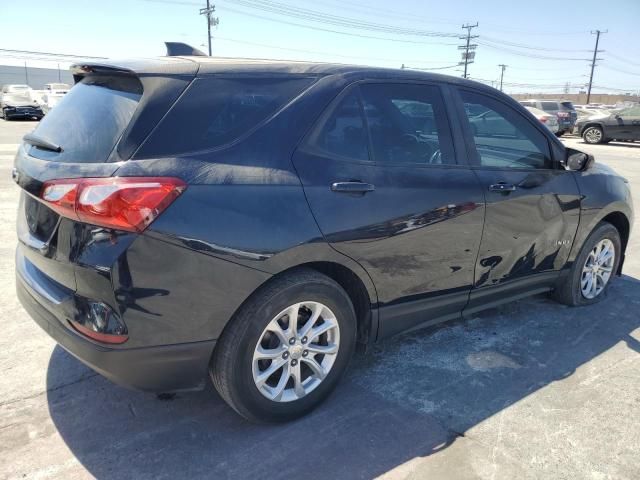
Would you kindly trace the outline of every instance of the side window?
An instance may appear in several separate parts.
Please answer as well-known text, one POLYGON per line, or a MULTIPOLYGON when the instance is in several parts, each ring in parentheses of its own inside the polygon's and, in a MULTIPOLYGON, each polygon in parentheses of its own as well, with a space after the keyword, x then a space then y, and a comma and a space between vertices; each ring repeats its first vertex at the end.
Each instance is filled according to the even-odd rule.
POLYGON ((460 90, 470 130, 474 140, 478 156, 477 161, 481 166, 508 168, 535 168, 539 169, 552 168, 552 164, 548 140, 543 133, 533 126, 527 118, 514 109, 488 96, 467 91, 460 90))
POLYGON ((361 106, 356 89, 352 89, 343 99, 324 122, 319 130, 311 137, 311 143, 318 149, 332 155, 355 160, 369 160, 367 135, 361 106))
POLYGON ((394 164, 403 163, 428 164, 456 164, 455 156, 444 105, 438 88, 433 86, 412 84, 363 84, 361 90, 365 114, 371 139, 373 159, 378 163, 394 164))

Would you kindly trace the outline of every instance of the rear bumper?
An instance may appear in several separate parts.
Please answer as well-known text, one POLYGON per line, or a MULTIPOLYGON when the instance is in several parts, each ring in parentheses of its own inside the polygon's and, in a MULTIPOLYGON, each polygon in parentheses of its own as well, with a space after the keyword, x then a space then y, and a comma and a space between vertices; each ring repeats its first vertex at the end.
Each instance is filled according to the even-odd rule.
POLYGON ((3 112, 6 118, 25 118, 42 117, 44 114, 41 108, 39 107, 26 106, 22 107, 4 106, 3 112))
POLYGON ((38 285, 37 278, 32 278, 24 262, 16 261, 16 282, 18 298, 25 309, 36 322, 43 329, 63 348, 98 373, 118 384, 138 390, 157 392, 170 392, 202 389, 205 385, 209 361, 215 344, 214 340, 151 347, 131 348, 109 348, 98 344, 83 337, 71 328, 66 320, 68 308, 65 301, 60 302, 46 292, 46 286, 38 285))

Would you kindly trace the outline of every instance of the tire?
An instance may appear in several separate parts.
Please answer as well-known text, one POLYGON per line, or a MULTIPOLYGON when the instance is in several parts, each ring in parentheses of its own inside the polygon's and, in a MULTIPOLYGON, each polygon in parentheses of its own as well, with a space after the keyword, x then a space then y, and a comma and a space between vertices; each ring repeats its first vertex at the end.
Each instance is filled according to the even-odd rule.
POLYGON ((585 143, 592 144, 598 144, 604 142, 604 133, 601 127, 597 126, 591 126, 586 128, 583 132, 582 137, 585 143))
POLYGON ((562 137, 565 132, 566 131, 559 131, 555 133, 556 137, 562 137))
POLYGON ((618 230, 612 225, 606 222, 600 222, 586 239, 580 251, 567 276, 562 278, 552 295, 559 302, 571 306, 580 306, 596 303, 606 298, 607 292, 618 269, 622 253, 621 240, 618 230), (594 297, 590 298, 583 293, 582 284, 584 269, 592 251, 603 241, 609 241, 613 247, 614 253, 614 257, 611 263, 611 271, 601 291, 597 293, 594 297))
MULTIPOLYGON (((224 400, 239 414, 249 420, 257 422, 279 422, 292 420, 308 413, 320 404, 334 389, 347 367, 355 348, 357 323, 354 308, 346 292, 332 279, 313 270, 299 269, 272 281, 252 295, 234 316, 225 329, 215 348, 209 368, 211 378, 215 387, 224 400), (303 333, 309 320, 305 321, 311 313, 308 306, 321 305, 324 309, 314 324, 320 327, 337 324, 331 331, 314 338, 310 330, 309 339, 300 335, 292 346, 278 335, 267 331, 268 326, 285 324, 289 331, 288 315, 284 312, 296 304, 301 304, 298 310, 298 332, 303 333), (312 348, 323 347, 317 341, 336 348, 335 355, 311 354, 312 348), (259 386, 258 375, 272 368, 276 360, 283 364, 259 386), (323 379, 317 378, 309 366, 312 360, 328 372, 323 379), (256 360, 255 355, 272 349, 279 353, 270 360, 256 360), (295 382, 294 361, 298 366, 298 374, 302 380, 299 384, 295 382), (282 392, 280 398, 267 398, 276 391, 282 392), (310 390, 301 395, 295 386, 310 390), (300 352, 300 348, 309 348, 307 354, 300 352)), ((283 335, 284 327, 279 333, 283 335)))

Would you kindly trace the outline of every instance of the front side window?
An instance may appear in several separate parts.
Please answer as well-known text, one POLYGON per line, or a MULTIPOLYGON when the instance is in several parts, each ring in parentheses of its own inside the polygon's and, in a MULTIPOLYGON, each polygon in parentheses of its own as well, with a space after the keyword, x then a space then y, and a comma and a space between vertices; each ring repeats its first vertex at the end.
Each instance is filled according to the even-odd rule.
POLYGON ((463 90, 461 94, 470 131, 473 137, 477 153, 476 162, 485 167, 539 169, 552 168, 552 164, 549 146, 546 136, 533 126, 528 119, 511 107, 488 96, 463 90))
POLYGON ((362 84, 361 91, 365 115, 371 140, 373 158, 376 163, 391 164, 399 164, 408 163, 421 165, 436 164, 456 164, 455 156, 444 105, 438 87, 415 84, 375 84, 362 84))

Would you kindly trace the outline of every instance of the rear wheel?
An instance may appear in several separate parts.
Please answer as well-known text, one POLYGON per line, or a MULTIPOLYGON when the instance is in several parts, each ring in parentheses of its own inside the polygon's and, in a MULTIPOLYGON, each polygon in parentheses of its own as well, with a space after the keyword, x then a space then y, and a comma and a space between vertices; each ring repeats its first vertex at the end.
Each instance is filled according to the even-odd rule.
POLYGON ((306 414, 322 402, 336 386, 354 351, 356 334, 356 318, 350 299, 341 287, 331 279, 312 270, 300 270, 275 280, 252 296, 234 317, 219 340, 212 358, 210 373, 214 385, 225 401, 241 415, 250 420, 271 422, 291 420, 306 414))
POLYGON ((598 126, 592 126, 585 129, 582 136, 584 141, 589 144, 596 144, 604 142, 604 136, 602 128, 598 126))
POLYGON ((553 294, 554 298, 562 303, 573 306, 585 305, 598 302, 606 297, 607 290, 617 271, 622 252, 620 236, 618 230, 611 224, 604 222, 598 225, 586 240, 569 273, 568 278, 563 279, 557 287, 553 294))

